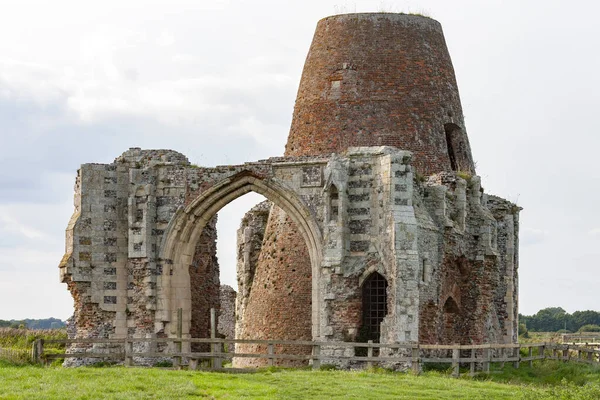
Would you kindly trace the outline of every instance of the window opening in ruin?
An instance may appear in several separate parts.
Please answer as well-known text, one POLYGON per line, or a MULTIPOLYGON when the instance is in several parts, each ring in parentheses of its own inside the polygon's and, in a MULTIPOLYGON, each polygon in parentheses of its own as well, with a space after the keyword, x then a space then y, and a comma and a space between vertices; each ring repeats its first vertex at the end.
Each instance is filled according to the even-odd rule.
POLYGON ((452 170, 457 172, 457 166, 455 148, 455 144, 457 140, 459 132, 460 132, 460 128, 454 124, 448 123, 444 125, 447 148, 448 153, 452 170))
POLYGON ((458 324, 460 323, 460 311, 458 305, 453 297, 448 297, 443 306, 442 329, 441 338, 441 344, 445 344, 456 343, 460 341, 460 337, 458 324))
POLYGON ((459 313, 459 309, 457 304, 455 300, 451 297, 449 297, 444 304, 444 312, 447 313, 457 314, 459 313))
POLYGON ((364 339, 379 342, 381 330, 380 327, 382 321, 387 314, 387 280, 380 274, 374 271, 365 281, 362 288, 363 308, 363 328, 364 339))
POLYGON ((425 257, 422 262, 422 275, 421 279, 423 283, 425 283, 429 281, 429 273, 430 275, 429 268, 429 264, 427 259, 425 257))
POLYGON ((336 221, 338 217, 339 211, 339 193, 335 185, 331 185, 329 194, 330 206, 329 221, 336 221))

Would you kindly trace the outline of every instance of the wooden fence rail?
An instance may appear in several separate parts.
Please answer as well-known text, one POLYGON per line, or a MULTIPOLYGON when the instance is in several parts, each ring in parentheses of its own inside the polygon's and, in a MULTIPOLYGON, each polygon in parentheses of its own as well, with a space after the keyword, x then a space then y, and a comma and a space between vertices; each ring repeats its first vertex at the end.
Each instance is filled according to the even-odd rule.
POLYGON ((576 343, 574 344, 583 343, 588 343, 598 345, 600 345, 600 332, 582 332, 584 333, 564 334, 562 336, 562 343, 576 343))
POLYGON ((122 362, 127 366, 143 363, 145 359, 172 360, 174 366, 179 367, 186 365, 190 369, 197 369, 201 362, 205 362, 207 369, 222 370, 224 361, 236 358, 247 358, 266 359, 268 365, 274 365, 276 360, 309 361, 316 370, 324 363, 349 362, 371 366, 377 363, 382 365, 402 363, 409 366, 417 374, 427 363, 448 364, 454 376, 459 376, 461 366, 469 368, 469 373, 473 374, 478 370, 489 373, 491 364, 499 364, 501 368, 507 363, 512 363, 517 369, 523 361, 531 366, 535 360, 556 360, 600 364, 600 348, 596 346, 588 346, 550 343, 461 345, 424 345, 405 343, 371 343, 274 340, 251 340, 208 338, 125 338, 123 339, 95 339, 37 340, 33 345, 31 354, 36 362, 46 362, 57 359, 78 358, 111 360, 122 362), (63 354, 50 354, 44 351, 44 344, 59 343, 73 346, 63 354), (283 346, 306 347, 306 354, 281 354, 274 350, 283 346), (259 345, 262 352, 256 353, 245 353, 238 351, 234 344, 252 344, 259 345), (192 344, 206 344, 209 351, 191 351, 192 344), (134 344, 144 345, 145 351, 134 351, 134 344), (157 346, 163 346, 162 351, 156 350, 157 346))

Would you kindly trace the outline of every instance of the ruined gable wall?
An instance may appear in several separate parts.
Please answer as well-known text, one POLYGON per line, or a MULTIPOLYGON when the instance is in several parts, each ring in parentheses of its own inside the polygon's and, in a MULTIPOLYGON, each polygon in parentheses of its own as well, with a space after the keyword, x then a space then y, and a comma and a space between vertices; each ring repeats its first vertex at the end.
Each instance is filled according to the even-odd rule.
POLYGON ((228 339, 235 339, 235 328, 236 314, 235 310, 237 293, 233 288, 227 285, 221 285, 219 298, 220 302, 220 310, 218 316, 218 323, 217 330, 219 335, 228 339))
MULTIPOLYGON (((216 214, 204 228, 196 246, 193 258, 192 263, 189 267, 189 274, 191 294, 191 316, 190 337, 205 338, 211 337, 211 316, 210 312, 211 308, 215 309, 218 317, 221 303, 220 298, 220 271, 216 252, 217 230, 216 228, 217 218, 216 214)), ((194 350, 202 351, 202 347, 208 352, 208 346, 196 346, 192 346, 194 350)))
POLYGON ((61 263, 61 280, 67 283, 75 300, 75 322, 78 327, 77 337, 108 337, 114 334, 121 335, 126 333, 125 319, 126 301, 124 294, 126 279, 125 267, 127 259, 126 237, 127 233, 127 215, 123 210, 127 200, 117 194, 127 191, 128 178, 126 169, 114 165, 84 164, 79 171, 75 199, 80 202, 75 211, 79 216, 71 223, 67 232, 68 242, 72 250, 65 263, 61 263), (122 301, 117 304, 118 296, 122 301))
POLYGON ((75 212, 67 230, 67 252, 60 265, 62 281, 67 283, 75 301, 75 328, 77 337, 122 337, 126 335, 145 335, 155 332, 155 297, 157 277, 162 273, 162 265, 158 263, 158 249, 162 235, 177 207, 183 203, 185 188, 181 179, 181 173, 188 162, 186 158, 178 153, 167 150, 151 150, 130 149, 111 164, 83 164, 78 174, 75 197, 76 203, 75 212))
POLYGON ((499 221, 514 221, 516 208, 513 203, 495 197, 501 206, 488 207, 487 195, 482 195, 479 177, 472 177, 466 181, 451 174, 442 174, 432 177, 419 189, 423 199, 419 206, 421 274, 420 343, 509 343, 516 342, 517 337, 511 333, 514 325, 514 306, 505 300, 514 297, 517 277, 507 264, 506 259, 514 260, 514 251, 508 250, 503 237, 508 235, 514 247, 514 240, 499 221))

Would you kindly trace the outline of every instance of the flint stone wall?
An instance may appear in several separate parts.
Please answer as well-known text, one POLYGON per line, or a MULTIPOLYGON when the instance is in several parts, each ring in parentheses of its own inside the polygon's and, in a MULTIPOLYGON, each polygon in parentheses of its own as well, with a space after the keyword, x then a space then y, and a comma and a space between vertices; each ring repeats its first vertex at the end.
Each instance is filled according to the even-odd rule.
MULTIPOLYGON (((212 188, 235 183, 235 177, 251 172, 261 180, 274 179, 307 208, 303 217, 317 224, 322 238, 320 264, 311 268, 312 296, 295 298, 294 287, 257 282, 253 269, 266 238, 257 244, 269 204, 259 205, 245 221, 244 230, 255 229, 238 246, 244 261, 238 268, 240 294, 237 300, 238 336, 251 315, 264 315, 263 320, 252 319, 252 330, 273 339, 296 330, 297 324, 269 318, 269 314, 291 312, 290 304, 310 310, 303 323, 318 340, 357 340, 362 320, 362 283, 374 271, 386 277, 388 310, 381 329, 381 342, 464 343, 509 343, 517 341, 518 206, 482 191, 479 176, 464 179, 451 172, 433 175, 423 182, 415 177, 409 152, 387 147, 350 148, 347 153, 325 157, 279 158, 244 165, 212 168, 193 168, 181 154, 165 150, 155 151, 129 150, 111 164, 84 164, 76 179, 75 210, 67 231, 67 251, 60 264, 61 278, 74 296, 74 336, 103 338, 175 336, 174 321, 164 317, 175 313, 174 299, 189 308, 183 334, 187 336, 205 336, 195 328, 194 315, 208 315, 209 304, 219 304, 219 291, 202 290, 202 299, 169 288, 173 266, 160 255, 180 209, 212 188), (259 293, 279 292, 293 301, 265 304, 247 302, 259 293), (163 295, 168 288, 170 297, 163 295)), ((203 247, 200 235, 193 260, 200 256, 212 260, 211 246, 203 247)), ((219 268, 212 268, 205 278, 217 285, 219 268)), ((194 281, 193 264, 178 279, 194 281)), ((214 220, 205 229, 214 244, 214 220)))

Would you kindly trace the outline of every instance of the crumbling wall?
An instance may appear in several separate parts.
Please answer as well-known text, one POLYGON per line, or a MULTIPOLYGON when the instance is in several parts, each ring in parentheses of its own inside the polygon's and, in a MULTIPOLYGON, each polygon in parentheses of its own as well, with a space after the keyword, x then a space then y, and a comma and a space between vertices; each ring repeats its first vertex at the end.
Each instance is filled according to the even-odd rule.
MULTIPOLYGON (((191 294, 191 324, 189 333, 191 337, 202 338, 207 338, 211 337, 211 308, 215 309, 218 317, 220 308, 220 291, 219 266, 216 251, 217 232, 216 228, 217 216, 214 216, 204 228, 196 246, 192 263, 189 267, 189 274, 191 294)), ((209 346, 193 346, 193 350, 200 351, 204 347, 207 351, 209 346)))
POLYGON ((75 209, 66 231, 66 252, 60 264, 61 280, 67 283, 74 299, 74 329, 76 337, 100 337, 113 338, 129 336, 143 337, 157 333, 155 322, 156 295, 156 279, 162 272, 162 266, 158 261, 158 250, 164 231, 178 207, 183 203, 185 187, 181 174, 189 163, 183 155, 169 150, 143 150, 134 147, 109 164, 83 164, 78 173, 75 190, 75 209))
POLYGON ((484 194, 478 177, 465 176, 461 177, 451 173, 432 175, 424 185, 419 185, 419 192, 423 200, 419 202, 418 213, 420 224, 420 253, 422 269, 419 342, 449 344, 516 343, 514 301, 517 278, 514 272, 516 237, 514 230, 519 208, 508 201, 484 194))
POLYGON ((237 335, 241 337, 244 331, 244 316, 252 288, 255 273, 262 245, 268 218, 272 203, 266 200, 258 204, 246 213, 243 218, 237 231, 237 268, 238 294, 236 298, 236 329, 237 335))
POLYGON ((219 298, 220 300, 220 308, 218 316, 218 324, 217 329, 219 336, 229 339, 235 339, 236 308, 236 301, 237 293, 233 288, 227 285, 221 285, 219 298))
MULTIPOLYGON (((238 232, 238 276, 241 293, 237 300, 237 338, 243 339, 364 341, 365 316, 363 287, 372 275, 385 278, 385 310, 378 325, 380 342, 463 343, 514 342, 517 338, 518 207, 508 201, 483 193, 479 177, 445 171, 423 179, 413 171, 410 152, 387 147, 358 147, 330 157, 281 158, 243 165, 208 169, 192 168, 179 164, 135 161, 155 153, 132 149, 111 165, 83 165, 76 182, 75 212, 67 230, 67 251, 60 265, 62 278, 75 300, 74 331, 75 337, 137 337, 174 336, 176 308, 184 309, 182 328, 184 336, 203 337, 210 336, 210 308, 218 309, 226 299, 221 299, 216 252, 216 210, 232 199, 228 192, 210 191, 231 185, 234 195, 242 195, 235 177, 256 184, 272 179, 286 190, 265 192, 278 202, 302 201, 301 213, 292 208, 298 221, 318 227, 311 239, 312 260, 307 245, 291 218, 270 202, 263 202, 247 213, 238 232), (165 242, 187 257, 178 260, 159 258, 165 242), (216 199, 212 203, 195 201, 206 193, 216 199), (188 232, 187 240, 169 232, 188 232)), ((310 354, 310 346, 275 346, 277 354, 310 354)), ((264 366, 264 359, 242 358, 233 361, 236 366, 264 366)), ((322 354, 351 355, 352 350, 323 347, 322 354)), ((243 345, 236 350, 249 353, 266 351, 265 346, 243 345)), ((97 351, 119 351, 115 348, 98 346, 97 351)), ((300 365, 304 362, 278 361, 283 365, 300 365)), ((88 362, 74 359, 73 366, 88 362)))

